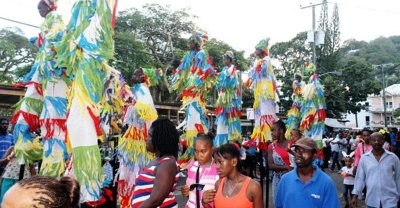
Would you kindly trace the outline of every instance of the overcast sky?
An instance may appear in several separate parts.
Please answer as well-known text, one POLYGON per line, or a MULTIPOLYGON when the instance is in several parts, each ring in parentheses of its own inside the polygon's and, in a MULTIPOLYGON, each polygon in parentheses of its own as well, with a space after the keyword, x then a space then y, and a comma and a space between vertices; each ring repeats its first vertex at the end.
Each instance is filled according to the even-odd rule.
MULTIPOLYGON (((192 1, 188 0, 119 0, 118 11, 134 7, 140 7, 146 3, 158 3, 162 5, 169 4, 174 9, 191 7, 190 13, 197 15, 196 24, 206 30, 210 38, 216 38, 225 42, 232 46, 237 50, 243 50, 250 54, 260 39, 270 36, 272 44, 276 42, 287 41, 294 37, 297 33, 312 29, 312 8, 300 9, 300 5, 304 6, 313 3, 317 3, 321 1, 287 0, 249 0, 245 1, 201 0, 192 1)), ((400 0, 333 0, 328 2, 339 3, 340 27, 342 40, 353 39, 369 41, 380 36, 387 37, 400 34, 400 0)), ((37 8, 38 0, 0 0, 1 4, 0 11, 0 17, 6 18, 39 26, 43 20, 38 13, 37 8)), ((10 22, 0 19, 0 28, 11 26, 17 26, 21 28, 28 38, 37 35, 39 29, 10 22)), ((58 12, 62 14, 66 23, 69 21, 71 8, 75 0, 59 0, 59 7, 58 12)), ((320 7, 317 7, 316 14, 317 22, 320 12, 320 7)), ((329 4, 329 15, 333 10, 334 4, 329 4)))

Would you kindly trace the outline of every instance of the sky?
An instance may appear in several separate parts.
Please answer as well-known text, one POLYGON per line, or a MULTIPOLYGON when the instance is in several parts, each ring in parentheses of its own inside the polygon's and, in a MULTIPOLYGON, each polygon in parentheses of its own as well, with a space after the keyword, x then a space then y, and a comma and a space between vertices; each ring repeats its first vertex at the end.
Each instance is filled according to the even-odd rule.
MULTIPOLYGON (((118 11, 122 11, 133 7, 140 8, 147 3, 157 3, 163 5, 170 5, 173 10, 190 7, 190 13, 199 17, 194 22, 200 27, 207 31, 209 38, 214 38, 221 40, 230 45, 236 50, 243 50, 248 55, 253 52, 256 44, 263 38, 270 37, 272 45, 277 42, 288 41, 294 37, 300 32, 312 29, 312 8, 301 9, 301 6, 320 3, 322 1, 308 0, 249 0, 245 1, 201 0, 192 1, 188 0, 118 0, 118 11)), ((329 6, 329 15, 333 12, 334 3, 338 3, 339 8, 341 39, 343 41, 351 39, 370 41, 380 36, 387 37, 400 34, 400 0, 331 0, 329 6)), ((43 20, 37 10, 38 0, 0 0, 1 4, 0 11, 0 18, 6 18, 34 25, 39 26, 43 20)), ((0 28, 17 26, 29 37, 37 36, 39 29, 14 23, 0 19, 0 28)), ((75 0, 59 0, 58 12, 63 15, 65 23, 69 22, 71 9, 75 0)), ((318 22, 321 6, 316 6, 316 21, 318 22)))

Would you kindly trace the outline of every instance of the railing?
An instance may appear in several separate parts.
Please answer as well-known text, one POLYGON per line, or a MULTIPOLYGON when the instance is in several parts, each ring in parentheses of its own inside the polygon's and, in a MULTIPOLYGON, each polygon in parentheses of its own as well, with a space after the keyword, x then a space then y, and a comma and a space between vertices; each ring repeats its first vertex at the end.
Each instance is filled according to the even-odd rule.
MULTIPOLYGON (((384 108, 382 107, 370 107, 367 109, 371 112, 379 113, 383 113, 384 112, 384 108)), ((389 113, 394 111, 394 108, 386 108, 386 112, 390 112, 389 113)))

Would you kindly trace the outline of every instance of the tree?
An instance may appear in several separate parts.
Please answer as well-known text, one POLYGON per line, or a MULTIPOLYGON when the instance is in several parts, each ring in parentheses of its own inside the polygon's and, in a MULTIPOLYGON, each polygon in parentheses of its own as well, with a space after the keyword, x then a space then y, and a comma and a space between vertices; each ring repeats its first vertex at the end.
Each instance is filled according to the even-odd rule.
MULTIPOLYGON (((371 65, 375 65, 388 64, 392 63, 395 66, 400 63, 400 36, 392 36, 388 38, 380 37, 375 39, 369 42, 359 41, 352 39, 345 41, 343 45, 340 49, 340 56, 345 59, 354 57, 366 62, 371 65)), ((400 83, 400 72, 399 67, 390 68, 390 67, 384 71, 386 71, 387 77, 386 77, 388 86, 396 83, 400 83)), ((373 76, 375 76, 378 81, 382 81, 382 72, 380 67, 375 67, 376 69, 374 71, 373 76)))
POLYGON ((238 70, 242 71, 246 71, 249 67, 248 66, 247 61, 244 57, 244 51, 237 51, 234 49, 229 45, 222 41, 218 41, 217 39, 213 38, 206 43, 206 44, 205 48, 209 55, 217 71, 219 71, 225 66, 223 62, 223 56, 227 50, 229 50, 233 52, 235 57, 234 63, 238 70))
POLYGON ((34 46, 32 46, 19 28, 5 28, 0 30, 0 66, 1 78, 2 82, 12 84, 15 78, 11 72, 18 67, 22 67, 33 62, 36 56, 37 50, 34 46))
MULTIPOLYGON (((171 10, 169 5, 165 6, 162 6, 158 4, 147 4, 140 10, 134 8, 121 12, 117 20, 116 32, 128 32, 132 33, 132 37, 138 41, 143 43, 148 53, 152 56, 154 67, 159 67, 163 69, 165 74, 170 67, 174 67, 175 64, 179 63, 179 59, 175 58, 175 54, 181 55, 185 49, 175 49, 175 44, 179 42, 182 47, 182 34, 191 34, 196 29, 195 24, 191 21, 196 17, 187 13, 188 8, 175 11, 171 10)), ((154 100, 161 101, 163 93, 167 92, 165 87, 166 83, 164 81, 163 85, 152 89, 154 100)))
POLYGON ((346 112, 345 108, 344 97, 344 93, 332 93, 337 92, 343 87, 344 83, 339 81, 341 80, 338 77, 331 74, 326 74, 326 73, 334 71, 339 71, 340 50, 340 22, 339 18, 338 7, 336 3, 331 17, 331 21, 329 23, 328 10, 328 2, 325 0, 323 2, 319 24, 320 29, 324 32, 325 36, 324 39, 324 43, 316 48, 316 53, 317 58, 316 62, 317 69, 317 73, 321 75, 325 74, 321 79, 324 86, 326 106, 327 106, 327 117, 340 118, 344 112, 346 112))
POLYGON ((397 108, 394 113, 393 115, 396 121, 396 125, 400 125, 400 108, 397 108))
POLYGON ((145 47, 143 43, 135 39, 134 34, 130 32, 121 31, 115 33, 115 54, 116 60, 113 64, 117 69, 121 71, 128 84, 132 84, 131 78, 133 73, 135 69, 142 67, 147 67, 154 66, 154 62, 150 53, 147 52, 145 47))
MULTIPOLYGON (((229 45, 222 41, 220 41, 214 38, 211 38, 205 45, 204 49, 205 49, 211 59, 216 71, 219 72, 222 70, 225 65, 223 61, 223 56, 227 50, 229 50, 233 52, 235 57, 235 59, 233 63, 237 68, 239 71, 243 71, 248 69, 247 61, 244 57, 244 51, 237 51, 234 49, 229 45)), ((212 106, 215 102, 216 104, 217 94, 216 88, 214 85, 210 90, 207 96, 207 104, 212 106)))
POLYGON ((307 38, 307 32, 301 32, 288 42, 280 42, 272 45, 270 50, 271 54, 271 58, 276 59, 280 64, 276 66, 275 71, 274 69, 277 80, 281 83, 280 93, 280 106, 285 109, 289 110, 292 103, 290 99, 293 92, 292 86, 292 82, 294 79, 294 73, 302 73, 302 69, 305 61, 311 58, 311 49, 308 44, 304 44, 307 38))
POLYGON ((345 112, 349 113, 356 114, 362 110, 366 106, 362 106, 359 102, 365 101, 369 94, 377 94, 381 89, 380 83, 375 80, 372 75, 374 71, 373 67, 365 61, 360 60, 356 58, 346 60, 342 60, 341 64, 342 77, 341 75, 343 94, 343 100, 345 104, 345 112))

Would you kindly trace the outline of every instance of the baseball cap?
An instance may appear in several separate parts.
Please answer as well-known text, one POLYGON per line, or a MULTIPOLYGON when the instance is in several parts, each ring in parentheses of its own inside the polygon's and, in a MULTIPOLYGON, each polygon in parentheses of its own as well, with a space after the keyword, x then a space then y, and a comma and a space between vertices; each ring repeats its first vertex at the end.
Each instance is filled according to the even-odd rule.
POLYGON ((318 149, 317 144, 313 139, 307 138, 303 138, 296 141, 296 143, 292 146, 297 147, 301 147, 307 150, 313 150, 317 151, 318 149))

